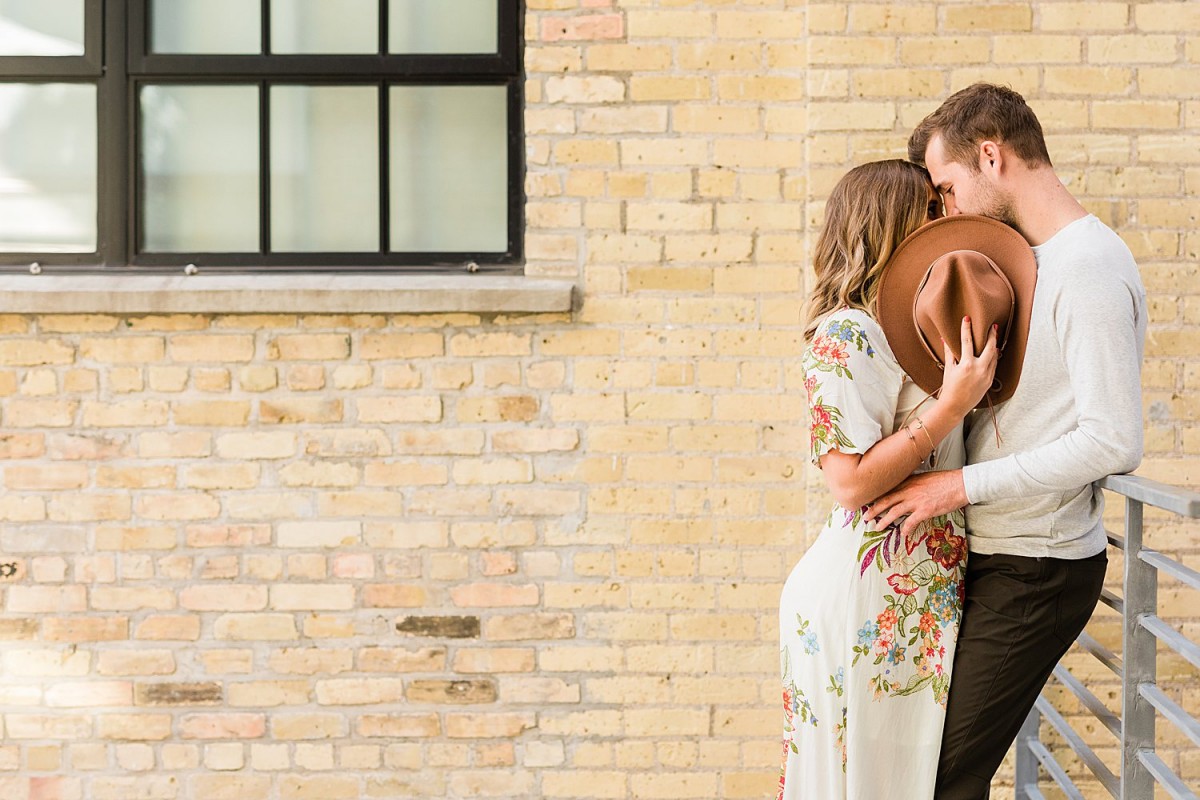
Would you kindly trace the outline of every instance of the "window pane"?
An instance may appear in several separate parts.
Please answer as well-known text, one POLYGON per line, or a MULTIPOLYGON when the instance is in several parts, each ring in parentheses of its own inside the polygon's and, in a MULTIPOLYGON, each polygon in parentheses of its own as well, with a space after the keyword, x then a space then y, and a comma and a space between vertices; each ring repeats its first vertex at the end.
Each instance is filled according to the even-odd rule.
POLYGON ((278 54, 314 53, 331 54, 374 54, 379 52, 379 5, 377 0, 271 0, 271 51, 278 54))
POLYGON ((390 221, 392 251, 476 251, 503 252, 507 247, 507 99, 505 86, 395 86, 390 88, 390 221))
POLYGON ((97 245, 97 171, 96 86, 81 84, 0 84, 0 250, 7 252, 95 252, 97 245))
POLYGON ((79 56, 84 55, 84 0, 0 0, 0 56, 79 56))
POLYGON ((220 54, 256 54, 261 52, 261 0, 150 0, 151 51, 155 53, 220 54))
POLYGON ((271 250, 276 251, 323 251, 340 252, 377 251, 379 247, 379 152, 378 91, 376 87, 274 86, 270 93, 271 125, 271 250))
POLYGON ((144 239, 141 250, 155 252, 242 252, 259 250, 259 132, 257 87, 241 85, 203 86, 153 85, 142 88, 140 99, 143 184, 142 206, 144 239))
POLYGON ((413 53, 495 53, 498 49, 498 15, 497 0, 389 0, 388 20, 389 52, 398 54, 413 53))

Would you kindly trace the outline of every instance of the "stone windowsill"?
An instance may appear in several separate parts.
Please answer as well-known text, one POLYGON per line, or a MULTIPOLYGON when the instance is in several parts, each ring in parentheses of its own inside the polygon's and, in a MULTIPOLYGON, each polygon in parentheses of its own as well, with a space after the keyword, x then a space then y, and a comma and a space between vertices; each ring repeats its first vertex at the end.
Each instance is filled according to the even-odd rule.
POLYGON ((552 313, 572 310, 572 282, 512 275, 395 275, 359 274, 349 275, 277 275, 150 275, 14 275, 0 276, 0 314, 173 314, 259 314, 284 313, 341 314, 377 313, 394 314, 441 313, 552 313))

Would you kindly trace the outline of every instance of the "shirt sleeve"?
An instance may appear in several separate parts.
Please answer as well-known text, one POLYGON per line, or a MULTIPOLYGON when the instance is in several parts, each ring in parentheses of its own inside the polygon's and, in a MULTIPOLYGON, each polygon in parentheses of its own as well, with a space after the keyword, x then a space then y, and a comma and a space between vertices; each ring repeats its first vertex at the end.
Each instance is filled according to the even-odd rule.
POLYGON ((873 344, 881 340, 882 334, 866 315, 859 312, 837 312, 823 323, 804 355, 805 382, 810 420, 811 461, 818 466, 823 455, 832 450, 857 454, 864 453, 890 429, 894 417, 900 379, 898 370, 891 368, 887 355, 879 352, 873 344))
POLYGON ((1078 419, 1075 427, 1052 442, 998 459, 969 465, 962 471, 967 498, 971 504, 1031 495, 1067 491, 1083 487, 1107 475, 1131 471, 1139 465, 1143 450, 1143 431, 1140 372, 1146 318, 1145 294, 1138 280, 1124 280, 1113 274, 1091 274, 1064 282, 1052 309, 1054 324, 1078 419))

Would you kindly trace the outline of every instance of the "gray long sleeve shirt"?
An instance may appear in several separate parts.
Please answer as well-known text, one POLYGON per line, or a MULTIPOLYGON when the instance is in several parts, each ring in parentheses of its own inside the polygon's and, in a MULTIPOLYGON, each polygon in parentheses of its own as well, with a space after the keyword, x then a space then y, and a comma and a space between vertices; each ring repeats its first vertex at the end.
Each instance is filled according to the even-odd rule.
POLYGON ((1147 319, 1145 291, 1130 250, 1112 230, 1090 214, 1072 222, 1034 250, 1039 267, 1029 335, 1020 381, 1012 398, 995 408, 1002 443, 998 446, 988 411, 975 411, 968 422, 967 462, 962 475, 968 499, 967 520, 969 548, 972 552, 1075 559, 1094 555, 1105 548, 1102 493, 1093 483, 1106 475, 1134 470, 1142 458, 1143 436, 1140 373, 1147 319))

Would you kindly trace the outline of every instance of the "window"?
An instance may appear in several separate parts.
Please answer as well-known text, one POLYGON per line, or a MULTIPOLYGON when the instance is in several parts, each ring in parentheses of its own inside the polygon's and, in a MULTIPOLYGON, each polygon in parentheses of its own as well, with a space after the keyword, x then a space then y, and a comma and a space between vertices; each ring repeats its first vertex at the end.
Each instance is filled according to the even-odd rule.
POLYGON ((519 0, 0 0, 0 268, 26 270, 35 261, 45 271, 177 270, 192 263, 203 271, 384 270, 477 263, 483 269, 515 264, 521 257, 522 162, 519 0))

